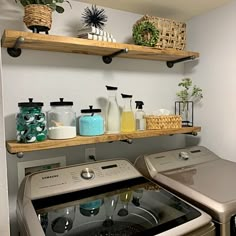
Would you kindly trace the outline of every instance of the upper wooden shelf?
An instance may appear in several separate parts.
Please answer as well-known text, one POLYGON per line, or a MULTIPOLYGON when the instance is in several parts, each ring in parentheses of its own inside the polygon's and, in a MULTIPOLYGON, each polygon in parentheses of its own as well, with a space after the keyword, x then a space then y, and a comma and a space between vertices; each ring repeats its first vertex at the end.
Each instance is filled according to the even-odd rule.
POLYGON ((101 41, 89 40, 72 37, 61 36, 41 34, 26 32, 10 30, 5 30, 2 37, 1 43, 3 47, 8 48, 31 49, 36 50, 51 51, 72 53, 76 53, 92 55, 109 56, 115 53, 120 53, 114 56, 120 57, 137 59, 141 59, 163 61, 172 62, 185 60, 194 59, 199 57, 199 53, 195 52, 184 51, 172 49, 168 49, 162 50, 155 48, 141 46, 130 44, 112 43, 101 41), (123 50, 129 51, 126 53, 121 53, 123 50))
POLYGON ((42 150, 53 149, 58 148, 75 146, 87 144, 102 143, 106 142, 119 141, 123 141, 141 138, 145 138, 159 136, 179 134, 191 134, 195 135, 201 131, 201 127, 182 127, 184 128, 176 129, 153 130, 138 131, 130 133, 110 134, 106 134, 99 136, 78 136, 72 139, 60 140, 48 140, 36 143, 18 143, 14 140, 15 141, 7 141, 7 149, 9 153, 14 154, 22 152, 26 152, 42 150))

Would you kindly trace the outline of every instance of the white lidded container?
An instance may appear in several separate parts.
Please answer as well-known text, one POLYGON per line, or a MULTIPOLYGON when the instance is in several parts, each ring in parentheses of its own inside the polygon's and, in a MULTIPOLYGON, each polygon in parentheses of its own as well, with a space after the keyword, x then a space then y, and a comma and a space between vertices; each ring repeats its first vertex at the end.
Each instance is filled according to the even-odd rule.
POLYGON ((120 110, 117 102, 116 93, 118 88, 116 87, 110 86, 106 86, 108 93, 108 98, 106 112, 106 116, 105 120, 106 126, 106 133, 111 134, 116 133, 120 133, 120 110))
POLYGON ((73 102, 69 101, 64 101, 64 97, 59 99, 61 100, 53 102, 50 103, 51 109, 47 114, 48 132, 48 138, 51 139, 68 139, 76 137, 76 113, 72 110, 73 102))

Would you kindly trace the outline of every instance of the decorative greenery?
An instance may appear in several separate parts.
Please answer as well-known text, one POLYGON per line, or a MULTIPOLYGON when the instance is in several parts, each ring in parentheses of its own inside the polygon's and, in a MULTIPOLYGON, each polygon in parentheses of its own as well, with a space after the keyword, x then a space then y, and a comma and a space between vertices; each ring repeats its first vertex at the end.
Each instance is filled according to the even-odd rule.
POLYGON ((91 10, 89 7, 85 8, 83 15, 82 13, 82 18, 84 22, 85 26, 93 26, 100 29, 103 29, 104 25, 105 27, 105 22, 107 22, 107 16, 105 14, 105 10, 103 9, 99 9, 95 6, 97 5, 92 5, 92 6, 91 10))
POLYGON ((133 39, 135 43, 135 44, 140 45, 154 47, 158 41, 159 37, 159 31, 152 23, 147 21, 144 21, 134 25, 133 30, 133 39))
POLYGON ((65 2, 66 2, 70 5, 71 9, 72 7, 69 1, 65 0, 15 0, 15 2, 19 2, 23 5, 21 6, 25 6, 33 4, 46 5, 52 9, 54 11, 59 12, 57 13, 62 13, 64 12, 64 8, 61 6, 57 5, 58 3, 61 4, 65 2))
POLYGON ((176 95, 180 98, 183 103, 186 103, 188 101, 195 101, 199 100, 203 98, 202 91, 203 90, 195 85, 192 88, 192 80, 189 78, 185 78, 177 85, 182 88, 184 88, 178 92, 177 93, 176 95))

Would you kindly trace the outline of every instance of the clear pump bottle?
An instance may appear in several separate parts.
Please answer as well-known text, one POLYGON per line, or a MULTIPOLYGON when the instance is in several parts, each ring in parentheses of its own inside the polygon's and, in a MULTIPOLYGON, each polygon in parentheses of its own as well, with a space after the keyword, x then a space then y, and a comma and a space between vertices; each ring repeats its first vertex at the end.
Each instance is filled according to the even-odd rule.
POLYGON ((135 123, 134 112, 133 114, 131 103, 132 95, 122 94, 121 95, 124 101, 124 105, 122 110, 121 121, 121 132, 131 132, 135 131, 135 123))
POLYGON ((115 133, 119 133, 120 131, 120 110, 117 101, 116 94, 118 87, 106 86, 108 93, 108 101, 107 106, 105 123, 106 127, 106 133, 110 134, 115 133))
POLYGON ((143 105, 144 105, 143 101, 135 101, 136 105, 135 119, 136 125, 136 130, 139 131, 146 130, 146 125, 145 112, 143 110, 143 105))

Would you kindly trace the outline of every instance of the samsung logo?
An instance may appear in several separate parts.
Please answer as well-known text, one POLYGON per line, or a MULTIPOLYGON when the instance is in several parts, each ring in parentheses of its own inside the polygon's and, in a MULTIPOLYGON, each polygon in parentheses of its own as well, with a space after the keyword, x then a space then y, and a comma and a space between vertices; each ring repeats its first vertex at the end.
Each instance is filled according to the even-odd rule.
POLYGON ((47 176, 42 177, 42 179, 50 179, 59 177, 58 173, 57 175, 53 175, 47 176))

